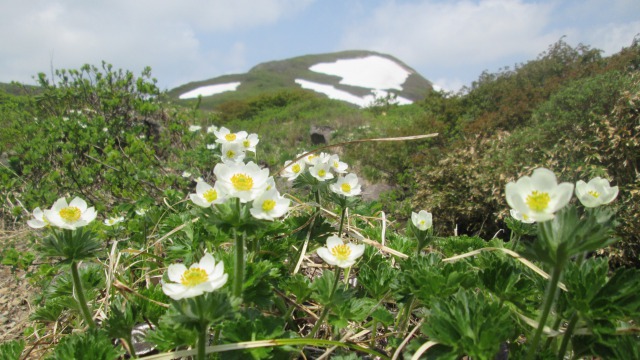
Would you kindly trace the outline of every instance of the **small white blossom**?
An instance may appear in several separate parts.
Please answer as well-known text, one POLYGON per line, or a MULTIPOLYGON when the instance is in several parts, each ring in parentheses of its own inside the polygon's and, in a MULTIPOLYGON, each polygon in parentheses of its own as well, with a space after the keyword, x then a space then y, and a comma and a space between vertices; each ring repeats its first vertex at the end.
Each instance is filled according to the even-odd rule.
POLYGON ((182 177, 187 178, 191 177, 192 174, 190 172, 184 171, 183 170, 182 177))
POLYGON ((510 215, 515 219, 523 223, 532 224, 530 223, 535 223, 535 220, 534 220, 530 218, 526 215, 522 214, 517 210, 513 209, 510 209, 510 215))
POLYGON ((241 143, 233 142, 235 143, 223 143, 221 147, 221 157, 223 162, 242 162, 246 156, 245 149, 241 143))
POLYGON ((257 134, 249 134, 242 142, 243 148, 244 146, 245 151, 249 151, 255 153, 256 151, 256 147, 259 142, 259 139, 257 134))
POLYGON ((206 145, 207 149, 211 150, 216 149, 217 145, 218 144, 213 143, 215 144, 208 144, 206 145))
POLYGON ((358 179, 357 174, 350 173, 345 176, 338 178, 337 182, 329 186, 332 191, 337 194, 342 195, 347 197, 359 195, 361 192, 361 186, 358 179))
POLYGON ((217 130, 214 130, 214 135, 217 137, 216 142, 221 144, 230 143, 242 143, 247 137, 247 131, 242 131, 235 133, 231 132, 230 130, 225 127, 221 127, 217 130))
POLYGON ((420 210, 418 213, 412 212, 411 218, 413 225, 421 231, 425 231, 433 226, 432 214, 424 210, 420 210))
POLYGON ((334 172, 341 174, 346 173, 348 166, 349 165, 345 163, 340 161, 338 155, 334 154, 329 157, 328 162, 334 172))
POLYGON ((592 208, 611 203, 617 196, 619 191, 618 186, 611 187, 609 181, 600 177, 595 177, 587 183, 581 180, 576 183, 575 192, 576 195, 580 201, 585 207, 592 208))
POLYGON ((253 200, 252 207, 250 210, 251 215, 258 219, 269 220, 271 221, 286 214, 289 210, 290 200, 285 198, 279 194, 275 188, 264 192, 259 196, 253 200))
POLYGON ((303 159, 293 162, 291 160, 287 160, 284 165, 285 167, 282 172, 282 176, 288 179, 288 181, 292 181, 296 179, 299 175, 303 173, 305 169, 306 163, 303 159))
POLYGON ((331 168, 329 164, 320 162, 309 168, 309 172, 312 176, 320 181, 324 181, 329 180, 334 178, 334 175, 332 174, 330 170, 331 168))
POLYGON ((38 207, 36 207, 33 211, 32 216, 33 214, 33 219, 27 221, 27 223, 30 227, 35 229, 42 228, 50 224, 49 223, 49 222, 46 218, 43 211, 38 207))
POLYGON ((124 217, 120 216, 121 217, 111 217, 104 220, 104 224, 108 226, 113 226, 119 223, 124 221, 124 217))
POLYGON ((218 131, 218 127, 214 125, 210 125, 212 126, 208 126, 206 132, 209 133, 214 133, 217 129, 218 131))
POLYGON ((82 198, 76 197, 68 204, 65 198, 61 198, 54 203, 51 209, 44 211, 44 215, 51 225, 64 229, 74 230, 80 227, 86 226, 96 218, 97 214, 93 206, 88 208, 86 203, 82 198))
POLYGON ((224 202, 226 198, 223 192, 215 183, 213 187, 205 182, 197 182, 196 187, 196 193, 189 195, 193 203, 201 207, 208 207, 214 204, 219 204, 224 202))
POLYGON ((162 289, 165 294, 175 300, 194 297, 201 295, 206 292, 212 292, 220 288, 227 282, 228 274, 224 273, 224 265, 222 261, 216 263, 212 255, 208 253, 201 258, 200 262, 192 264, 189 269, 183 264, 170 264, 166 272, 170 282, 166 282, 162 281, 162 289))
POLYGON ((351 267, 359 257, 363 255, 365 248, 364 244, 344 243, 341 238, 334 236, 330 236, 327 240, 326 247, 322 247, 317 250, 317 253, 327 264, 344 268, 351 267))
POLYGON ((216 184, 220 185, 222 190, 230 197, 238 197, 242 203, 254 200, 266 189, 269 176, 269 169, 262 169, 252 161, 246 164, 240 163, 218 163, 214 168, 214 173, 217 179, 216 184))
POLYGON ((534 221, 546 221, 554 218, 554 213, 567 205, 571 198, 574 186, 570 183, 564 183, 558 184, 555 174, 551 171, 545 168, 539 168, 534 170, 532 176, 523 176, 516 182, 511 182, 506 185, 506 200, 510 207, 518 211, 523 215, 534 221))
POLYGON ((190 125, 188 129, 189 129, 190 132, 196 132, 201 130, 202 128, 201 126, 197 125, 190 125))

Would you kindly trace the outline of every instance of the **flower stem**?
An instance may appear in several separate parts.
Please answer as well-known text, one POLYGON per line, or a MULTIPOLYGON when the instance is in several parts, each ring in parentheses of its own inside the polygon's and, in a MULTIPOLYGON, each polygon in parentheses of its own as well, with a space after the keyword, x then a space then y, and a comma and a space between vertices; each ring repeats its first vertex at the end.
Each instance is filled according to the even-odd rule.
POLYGON ((338 237, 341 237, 342 235, 343 226, 346 212, 347 208, 345 205, 342 210, 341 217, 338 234, 338 237))
POLYGON ((199 336, 197 344, 197 360, 205 360, 206 356, 206 351, 205 351, 207 344, 207 339, 208 341, 207 335, 208 325, 204 320, 201 324, 199 331, 199 336))
POLYGON ((333 301, 333 297, 338 284, 340 281, 340 268, 336 268, 336 275, 330 294, 329 298, 330 303, 325 305, 321 314, 316 323, 307 337, 313 338, 321 325, 324 321, 328 313, 330 306, 333 301))
POLYGON ((568 345, 570 340, 572 336, 572 333, 579 319, 579 316, 577 312, 574 312, 571 317, 568 324, 566 329, 563 335, 563 339, 558 354, 558 359, 562 360, 567 350, 568 345))
POLYGON ((541 336, 556 295, 558 289, 558 285, 561 275, 564 263, 565 262, 558 262, 554 267, 548 287, 546 292, 546 296, 541 316, 528 353, 527 359, 533 359, 538 350, 537 349, 541 336))
POLYGON ((238 236, 237 232, 234 228, 235 245, 236 257, 234 272, 233 295, 241 299, 242 295, 244 277, 244 233, 240 236, 238 236))
POLYGON ((74 297, 78 304, 85 321, 90 328, 95 328, 95 322, 94 322, 90 311, 87 304, 78 269, 78 265, 76 261, 71 261, 71 268, 73 283, 73 289, 74 297))

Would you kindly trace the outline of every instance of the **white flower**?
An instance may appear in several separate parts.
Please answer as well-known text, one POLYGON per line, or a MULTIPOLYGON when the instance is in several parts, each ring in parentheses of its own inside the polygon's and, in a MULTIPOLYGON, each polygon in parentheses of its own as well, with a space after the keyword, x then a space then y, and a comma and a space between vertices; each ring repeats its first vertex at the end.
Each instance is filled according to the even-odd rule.
POLYGON ((190 172, 184 171, 183 170, 182 177, 187 178, 189 178, 192 174, 190 172))
POLYGON ((412 212, 411 218, 413 225, 421 231, 425 231, 433 226, 432 214, 424 210, 420 210, 418 213, 412 212))
POLYGON ((595 177, 587 183, 581 180, 576 183, 575 192, 576 195, 582 204, 586 207, 591 208, 611 203, 617 196, 619 191, 618 186, 611 187, 609 181, 600 177, 595 177))
POLYGON ((289 180, 287 181, 292 181, 298 177, 298 176, 304 172, 306 164, 304 160, 302 159, 295 162, 288 160, 284 163, 285 167, 281 175, 289 180))
POLYGON ((217 145, 218 144, 213 143, 215 144, 208 144, 206 145, 207 149, 211 150, 216 149, 217 145))
POLYGON ((271 176, 266 180, 266 184, 265 191, 270 191, 268 190, 276 189, 276 186, 274 178, 271 176))
POLYGON ((206 132, 209 133, 214 133, 217 129, 218 131, 218 127, 214 125, 212 125, 208 127, 207 128, 206 132))
POLYGON ((101 130, 104 132, 108 132, 108 129, 109 128, 105 127, 101 130))
POLYGON ((212 292, 220 288, 226 283, 228 276, 224 271, 224 263, 221 261, 216 264, 212 254, 206 253, 202 258, 199 263, 192 264, 189 269, 183 264, 170 264, 167 270, 168 279, 172 282, 166 282, 162 281, 162 289, 165 294, 175 300, 179 300, 185 298, 189 298, 201 295, 205 292, 212 292))
POLYGON ((74 230, 80 227, 87 225, 95 219, 97 214, 93 206, 88 208, 86 203, 82 198, 76 197, 68 204, 65 198, 61 198, 54 203, 51 209, 44 211, 44 215, 51 225, 64 229, 74 230))
POLYGON ((190 125, 189 127, 189 131, 191 132, 195 132, 200 131, 202 127, 198 125, 190 125))
POLYGON ((148 211, 148 209, 146 208, 139 208, 135 210, 135 213, 140 216, 144 216, 148 211))
POLYGON ((342 239, 336 236, 330 236, 327 240, 326 247, 322 247, 317 250, 317 253, 327 264, 337 266, 341 268, 346 268, 352 266, 359 257, 363 255, 365 248, 364 244, 343 243, 342 239))
POLYGON ((108 226, 113 226, 119 223, 124 221, 124 217, 120 216, 121 217, 114 217, 108 218, 104 220, 104 224, 108 226))
POLYGON ((517 210, 513 209, 510 210, 510 215, 515 219, 523 223, 532 224, 530 223, 535 223, 535 220, 534 220, 530 218, 526 215, 522 214, 517 210))
POLYGON ((216 184, 220 185, 222 190, 230 197, 238 197, 243 204, 256 198, 265 190, 269 176, 269 169, 262 169, 252 161, 246 164, 240 163, 218 163, 214 168, 214 173, 217 179, 216 184))
POLYGON ((554 173, 546 168, 539 168, 534 170, 532 176, 523 176, 515 182, 511 182, 506 185, 506 200, 510 207, 520 212, 523 216, 527 216, 534 221, 546 221, 554 218, 554 213, 567 205, 571 198, 573 191, 573 184, 569 183, 564 183, 558 184, 554 173))
POLYGON ((222 162, 242 162, 246 156, 245 149, 241 143, 237 143, 223 143, 221 149, 222 162))
POLYGON ((244 146, 245 151, 250 151, 254 153, 256 152, 256 147, 259 142, 259 139, 257 134, 249 134, 242 142, 243 148, 244 146))
POLYGON ((33 219, 27 221, 27 224, 32 228, 36 229, 44 227, 50 224, 49 223, 49 222, 46 218, 43 211, 38 207, 36 207, 33 211, 33 219))
POLYGON ((189 195, 193 203, 201 207, 208 207, 214 204, 219 204, 224 202, 226 198, 223 193, 220 189, 216 183, 213 187, 207 183, 199 181, 196 185, 196 193, 189 195))
POLYGON ((204 179, 202 177, 198 177, 195 179, 196 183, 199 182, 204 182, 204 179))
POLYGON ((336 183, 330 185, 330 188, 334 193, 348 197, 358 195, 361 193, 361 185, 359 184, 357 174, 350 173, 345 176, 337 179, 336 183))
POLYGON ((216 142, 221 144, 228 143, 242 143, 244 139, 248 136, 246 131, 242 131, 235 133, 230 132, 230 130, 225 127, 221 127, 217 130, 213 131, 216 138, 216 142))
POLYGON ((251 215, 258 219, 269 220, 271 221, 286 214, 289 209, 290 201, 279 194, 277 190, 274 188, 264 192, 254 200, 252 204, 253 206, 250 210, 251 215))
POLYGON ((339 174, 346 173, 348 166, 349 165, 339 160, 339 156, 336 154, 333 155, 332 154, 328 160, 329 165, 330 165, 334 172, 339 173, 339 174))
POLYGON ((309 172, 312 176, 320 181, 324 181, 329 180, 334 178, 334 175, 330 172, 331 166, 327 163, 323 163, 319 162, 309 168, 309 172))
MULTIPOLYGON (((310 153, 303 157, 304 160, 306 164, 310 166, 314 165, 318 163, 327 163, 328 159, 329 159, 329 155, 325 153, 315 154, 317 153, 310 153)), ((296 156, 299 157, 300 155, 296 156)))

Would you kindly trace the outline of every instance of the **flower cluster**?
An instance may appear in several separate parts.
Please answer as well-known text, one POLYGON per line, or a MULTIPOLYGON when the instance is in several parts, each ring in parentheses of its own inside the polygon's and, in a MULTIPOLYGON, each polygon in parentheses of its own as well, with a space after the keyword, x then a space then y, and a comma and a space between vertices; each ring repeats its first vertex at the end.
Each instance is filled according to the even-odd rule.
POLYGON ((323 182, 336 181, 329 185, 329 189, 335 193, 347 197, 356 196, 361 194, 361 187, 357 175, 353 173, 347 173, 348 164, 339 160, 338 154, 329 154, 322 152, 319 154, 312 153, 300 154, 297 155, 298 160, 294 161, 289 160, 285 162, 282 176, 292 182, 307 171, 309 175, 319 182, 323 182))
MULTIPOLYGON (((553 219, 556 212, 568 204, 574 192, 574 184, 565 182, 558 184, 555 174, 546 168, 536 168, 531 176, 523 176, 515 182, 511 182, 506 185, 506 199, 511 209, 511 216, 520 221, 528 223, 545 221, 553 219)), ((587 183, 581 180, 575 184, 575 194, 581 203, 586 207, 591 208, 607 204, 613 201, 618 196, 618 186, 611 187, 608 180, 597 177, 587 183)))
POLYGON ((269 170, 261 168, 253 161, 243 162, 247 150, 255 153, 258 140, 257 135, 253 134, 249 135, 244 131, 233 133, 224 127, 213 131, 222 150, 222 162, 217 164, 213 169, 217 180, 213 186, 203 181, 198 181, 196 185, 196 194, 189 194, 192 202, 201 207, 209 207, 217 204, 221 204, 232 198, 237 198, 242 204, 253 202, 250 212, 254 218, 271 221, 286 214, 290 206, 290 200, 283 197, 276 189, 274 179, 269 174, 269 170))

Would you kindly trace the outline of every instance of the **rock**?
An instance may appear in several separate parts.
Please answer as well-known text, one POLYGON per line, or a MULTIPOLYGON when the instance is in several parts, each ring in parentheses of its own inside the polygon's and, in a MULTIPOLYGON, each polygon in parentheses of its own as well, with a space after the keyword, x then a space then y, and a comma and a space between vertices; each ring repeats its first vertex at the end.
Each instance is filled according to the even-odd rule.
POLYGON ((313 145, 326 144, 330 143, 331 137, 332 132, 333 134, 333 129, 327 126, 320 126, 312 125, 310 131, 311 141, 313 145))

